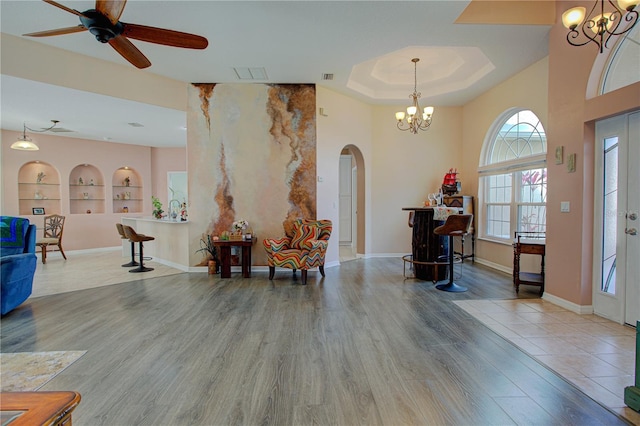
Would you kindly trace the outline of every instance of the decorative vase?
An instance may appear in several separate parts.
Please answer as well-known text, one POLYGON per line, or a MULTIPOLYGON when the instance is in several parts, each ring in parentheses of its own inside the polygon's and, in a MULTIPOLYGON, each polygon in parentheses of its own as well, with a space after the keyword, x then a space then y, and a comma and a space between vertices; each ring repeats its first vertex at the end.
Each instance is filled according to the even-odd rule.
POLYGON ((216 272, 216 265, 217 267, 215 260, 209 260, 208 263, 208 274, 210 275, 214 275, 216 272))

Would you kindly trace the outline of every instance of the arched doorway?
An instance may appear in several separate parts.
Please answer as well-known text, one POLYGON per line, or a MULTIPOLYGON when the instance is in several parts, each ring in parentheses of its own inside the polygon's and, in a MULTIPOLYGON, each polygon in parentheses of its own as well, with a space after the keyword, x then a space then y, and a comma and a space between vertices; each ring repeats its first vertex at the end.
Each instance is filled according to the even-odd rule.
POLYGON ((338 226, 340 253, 340 262, 353 260, 364 255, 365 227, 365 204, 364 200, 365 188, 364 160, 361 152, 355 145, 346 145, 340 153, 339 174, 339 222, 338 226))

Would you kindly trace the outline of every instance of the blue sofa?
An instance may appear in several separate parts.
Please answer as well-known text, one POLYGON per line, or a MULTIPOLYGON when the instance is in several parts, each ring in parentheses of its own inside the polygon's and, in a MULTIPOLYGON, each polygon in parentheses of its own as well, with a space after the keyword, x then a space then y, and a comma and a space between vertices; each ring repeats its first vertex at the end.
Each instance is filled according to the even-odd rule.
POLYGON ((22 303, 31 295, 33 282, 37 261, 35 252, 36 226, 32 224, 25 218, 6 216, 0 216, 0 270, 1 277, 0 314, 4 315, 14 309, 22 303))

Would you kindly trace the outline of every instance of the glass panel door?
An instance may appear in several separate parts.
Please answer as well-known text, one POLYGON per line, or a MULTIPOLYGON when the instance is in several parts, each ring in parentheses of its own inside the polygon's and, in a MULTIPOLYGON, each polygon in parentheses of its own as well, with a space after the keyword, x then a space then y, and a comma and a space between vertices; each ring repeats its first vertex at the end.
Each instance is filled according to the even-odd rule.
POLYGON ((624 115, 601 121, 596 124, 595 204, 594 223, 594 281, 593 304, 595 313, 620 323, 634 324, 639 319, 640 299, 640 238, 637 234, 638 222, 637 218, 640 181, 639 174, 640 149, 637 144, 640 139, 640 113, 624 115))

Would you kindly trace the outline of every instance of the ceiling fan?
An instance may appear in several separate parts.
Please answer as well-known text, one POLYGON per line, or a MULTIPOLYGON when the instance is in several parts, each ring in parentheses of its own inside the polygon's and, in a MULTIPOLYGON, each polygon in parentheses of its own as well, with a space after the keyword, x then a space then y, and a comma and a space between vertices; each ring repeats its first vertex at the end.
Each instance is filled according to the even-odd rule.
POLYGON ((79 17, 81 24, 75 26, 25 34, 23 36, 38 37, 44 37, 69 34, 88 30, 92 34, 102 43, 108 43, 122 56, 133 65, 140 69, 149 67, 151 63, 140 50, 133 45, 129 38, 152 43, 176 47, 196 49, 205 49, 208 45, 207 39, 200 36, 182 32, 142 25, 126 23, 119 21, 127 0, 96 0, 95 9, 91 9, 81 12, 67 7, 52 0, 42 0, 45 2, 75 15, 79 17))

